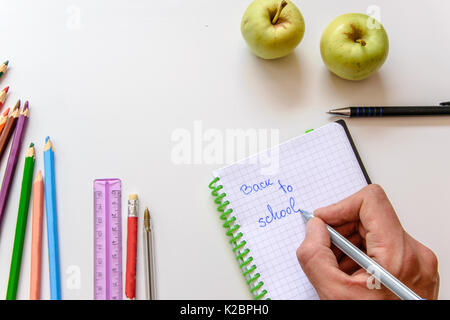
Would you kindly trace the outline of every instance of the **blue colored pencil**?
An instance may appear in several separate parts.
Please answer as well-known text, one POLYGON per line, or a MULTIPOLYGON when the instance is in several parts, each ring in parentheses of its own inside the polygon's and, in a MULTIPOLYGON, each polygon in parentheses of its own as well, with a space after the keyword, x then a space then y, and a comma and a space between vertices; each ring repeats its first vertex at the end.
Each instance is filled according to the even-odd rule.
POLYGON ((49 137, 47 137, 44 149, 44 159, 45 181, 46 214, 47 224, 48 245, 49 263, 50 288, 52 300, 61 300, 60 266, 59 261, 59 252, 58 237, 57 218, 56 195, 55 179, 54 156, 53 146, 49 137))

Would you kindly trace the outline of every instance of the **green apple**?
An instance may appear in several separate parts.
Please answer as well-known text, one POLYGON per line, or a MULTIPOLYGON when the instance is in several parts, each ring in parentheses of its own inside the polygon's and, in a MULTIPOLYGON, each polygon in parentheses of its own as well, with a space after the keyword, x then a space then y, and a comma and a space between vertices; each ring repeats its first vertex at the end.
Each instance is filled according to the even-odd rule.
POLYGON ((322 59, 329 70, 341 78, 349 80, 360 80, 365 79, 381 67, 385 61, 387 57, 389 49, 389 42, 387 34, 381 23, 365 14, 357 13, 349 13, 340 16, 333 20, 323 32, 320 44, 322 59))
POLYGON ((255 0, 249 6, 242 17, 241 26, 241 32, 251 51, 260 58, 267 59, 273 59, 282 57, 291 53, 301 41, 304 35, 305 27, 303 16, 295 4, 287 0, 255 0))

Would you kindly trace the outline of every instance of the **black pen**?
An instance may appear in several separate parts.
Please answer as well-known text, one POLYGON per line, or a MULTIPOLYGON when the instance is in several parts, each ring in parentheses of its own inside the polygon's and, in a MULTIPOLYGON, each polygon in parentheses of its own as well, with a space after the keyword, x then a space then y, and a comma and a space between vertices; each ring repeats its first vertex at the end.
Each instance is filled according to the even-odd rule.
POLYGON ((438 106, 354 106, 335 109, 328 111, 329 114, 350 117, 376 117, 399 116, 418 116, 441 115, 450 115, 450 101, 448 102, 443 102, 438 106))

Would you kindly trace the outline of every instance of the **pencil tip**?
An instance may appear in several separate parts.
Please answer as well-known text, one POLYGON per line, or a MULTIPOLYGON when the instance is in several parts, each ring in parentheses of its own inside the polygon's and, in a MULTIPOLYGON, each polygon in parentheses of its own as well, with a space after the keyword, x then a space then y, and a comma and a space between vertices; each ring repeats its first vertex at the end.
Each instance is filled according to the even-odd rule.
POLYGON ((39 170, 37 175, 35 181, 42 181, 43 179, 42 171, 40 170, 39 170))
POLYGON ((12 112, 14 112, 19 108, 21 103, 20 99, 19 99, 14 106, 12 110, 12 112))
POLYGON ((6 87, 2 90, 6 93, 8 93, 9 89, 9 86, 6 87))
POLYGON ((9 64, 9 60, 7 60, 3 63, 7 66, 9 64))
POLYGON ((24 105, 23 110, 25 110, 29 109, 29 103, 27 100, 24 105))
POLYGON ((49 136, 47 136, 45 141, 46 141, 44 148, 43 152, 44 151, 45 152, 50 149, 53 151, 53 145, 51 141, 49 136))
POLYGON ((35 152, 34 145, 32 142, 29 146, 26 156, 27 158, 29 157, 33 157, 34 159, 35 155, 35 152))
POLYGON ((3 114, 1 115, 6 116, 9 114, 10 108, 8 107, 3 113, 3 114))

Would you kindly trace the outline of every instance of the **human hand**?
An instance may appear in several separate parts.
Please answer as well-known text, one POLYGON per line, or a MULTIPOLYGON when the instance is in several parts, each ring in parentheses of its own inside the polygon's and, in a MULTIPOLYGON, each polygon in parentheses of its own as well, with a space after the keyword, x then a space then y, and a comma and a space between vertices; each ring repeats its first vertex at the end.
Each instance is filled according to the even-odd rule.
POLYGON ((315 217, 308 221, 305 238, 297 251, 297 256, 303 270, 315 288, 321 299, 397 299, 396 295, 380 284, 377 291, 374 278, 331 243, 326 224, 331 226, 408 287, 424 299, 437 299, 439 286, 438 262, 433 252, 410 236, 403 228, 389 200, 381 187, 377 185, 369 185, 353 195, 335 204, 314 211, 315 217))

